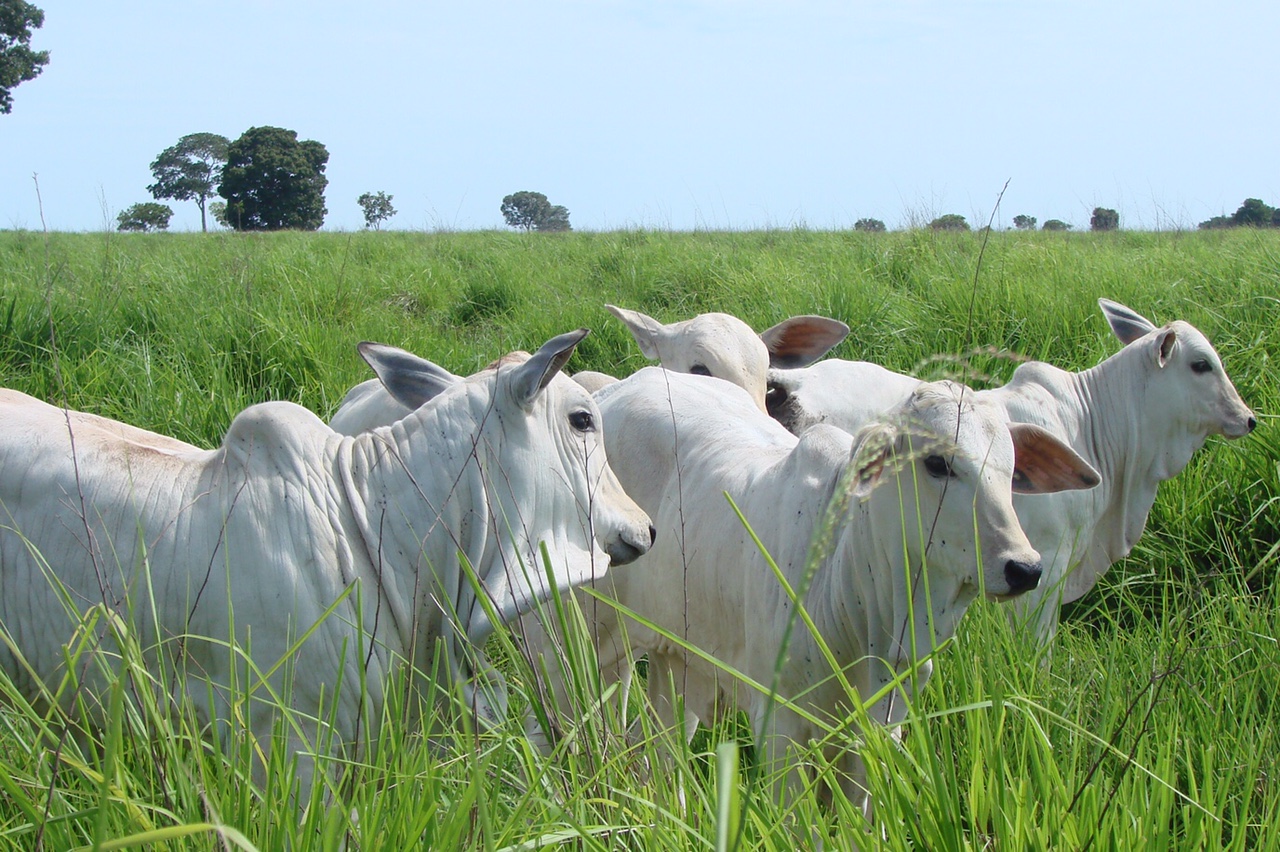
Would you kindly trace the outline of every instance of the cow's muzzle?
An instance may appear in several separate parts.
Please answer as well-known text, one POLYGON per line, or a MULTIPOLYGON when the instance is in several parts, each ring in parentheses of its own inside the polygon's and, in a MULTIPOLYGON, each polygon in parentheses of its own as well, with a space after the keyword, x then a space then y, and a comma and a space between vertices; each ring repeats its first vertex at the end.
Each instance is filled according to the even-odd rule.
POLYGON ((625 534, 619 536, 606 546, 606 551, 610 558, 610 566, 624 565, 634 561, 647 552, 656 540, 656 530, 651 523, 647 528, 647 541, 643 541, 643 536, 637 537, 630 537, 625 534))
POLYGON ((1041 563, 1028 563, 1015 560, 1008 560, 1004 568, 1005 578, 1009 588, 1008 596, 1012 596, 1021 594, 1036 588, 1039 582, 1042 572, 1041 563))

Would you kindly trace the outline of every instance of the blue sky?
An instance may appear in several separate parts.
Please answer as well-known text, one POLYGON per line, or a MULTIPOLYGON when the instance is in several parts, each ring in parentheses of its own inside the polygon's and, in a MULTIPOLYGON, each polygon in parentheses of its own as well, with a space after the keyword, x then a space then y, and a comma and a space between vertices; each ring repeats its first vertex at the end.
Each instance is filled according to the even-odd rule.
MULTIPOLYGON (((1226 3, 1132 0, 925 2, 830 2, 826 0, 619 0, 286 2, 282 0, 35 0, 47 16, 32 45, 52 52, 43 76, 15 88, 13 113, 0 118, 0 228, 42 228, 54 230, 103 230, 125 206, 149 200, 150 161, 185 134, 207 131, 234 138, 253 125, 280 125, 328 147, 327 231, 363 227, 357 195, 385 190, 399 212, 387 227, 429 230, 503 228, 499 206, 505 194, 531 189, 568 208, 575 229, 846 227, 866 215, 900 228, 951 212, 984 224, 1008 180, 996 223, 1007 227, 1016 214, 1061 219, 1085 230, 1094 206, 1116 208, 1124 228, 1175 228, 1234 211, 1247 196, 1280 206, 1280 94, 1272 80, 1280 7, 1274 0, 1226 3)), ((200 228, 195 203, 173 201, 175 231, 200 228)))

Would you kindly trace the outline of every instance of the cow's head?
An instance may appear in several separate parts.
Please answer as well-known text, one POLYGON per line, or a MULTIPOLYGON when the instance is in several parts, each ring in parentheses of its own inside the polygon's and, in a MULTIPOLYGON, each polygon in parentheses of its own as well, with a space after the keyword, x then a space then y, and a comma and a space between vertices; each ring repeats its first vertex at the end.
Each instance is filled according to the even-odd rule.
POLYGON ((1148 440, 1153 445, 1162 447, 1161 478, 1171 477, 1183 468, 1208 435, 1217 434, 1233 439, 1246 435, 1256 427, 1256 416, 1243 402, 1227 374, 1219 356, 1204 334, 1187 322, 1174 321, 1160 328, 1127 307, 1101 298, 1099 303, 1116 337, 1126 345, 1125 355, 1145 377, 1139 381, 1146 393, 1141 429, 1150 432, 1148 440))
POLYGON ((664 324, 640 312, 607 305, 608 309, 628 327, 644 355, 672 371, 720 378, 746 390, 761 411, 765 411, 766 381, 770 365, 785 367, 804 366, 823 356, 848 335, 848 326, 838 321, 816 316, 804 316, 788 319, 757 335, 745 322, 731 315, 720 313, 705 313, 688 320, 664 324))
POLYGON ((501 359, 494 368, 468 380, 493 383, 493 413, 486 417, 482 438, 491 452, 487 457, 496 468, 485 471, 493 494, 502 495, 495 517, 499 535, 516 546, 504 559, 504 581, 492 576, 486 583, 506 582, 515 606, 508 618, 529 610, 538 601, 604 574, 609 567, 631 562, 649 550, 655 535, 650 519, 623 490, 607 462, 600 412, 590 394, 560 371, 587 332, 585 328, 552 338, 528 358, 501 359), (545 544, 550 574, 540 551, 545 544))
MULTIPOLYGON (((501 565, 486 566, 482 579, 503 620, 511 620, 534 603, 639 557, 653 544, 653 529, 649 517, 627 496, 607 463, 599 411, 589 394, 560 371, 588 330, 581 329, 552 338, 533 354, 517 353, 502 357, 477 374, 462 380, 432 363, 394 347, 363 343, 359 348, 398 409, 417 410, 432 401, 466 396, 467 419, 447 422, 468 423, 469 434, 426 439, 458 442, 451 452, 477 459, 476 484, 487 500, 488 534, 501 552, 501 565), (551 576, 540 552, 545 544, 551 576)), ((479 531, 449 530, 465 553, 479 531)))
POLYGON ((1067 445, 1037 426, 1010 423, 1004 410, 961 385, 946 381, 921 384, 888 419, 859 432, 853 459, 857 473, 855 495, 864 498, 876 537, 897 536, 896 541, 879 540, 878 547, 905 550, 904 574, 910 575, 911 593, 906 593, 905 578, 896 581, 895 611, 910 605, 913 614, 900 613, 902 619, 915 622, 919 641, 931 635, 941 640, 950 634, 970 601, 979 594, 1001 601, 1035 588, 1040 577, 1040 557, 1020 527, 1012 502, 1012 492, 1033 494, 1092 487, 1100 481, 1097 472, 1067 445))

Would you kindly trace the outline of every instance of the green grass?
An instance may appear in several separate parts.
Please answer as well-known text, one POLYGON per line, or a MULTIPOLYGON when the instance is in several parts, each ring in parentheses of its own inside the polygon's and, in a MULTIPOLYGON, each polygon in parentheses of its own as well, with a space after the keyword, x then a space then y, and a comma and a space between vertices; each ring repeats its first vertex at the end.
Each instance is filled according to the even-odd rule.
POLYGON ((749 737, 730 719, 669 759, 660 731, 628 739, 608 714, 587 724, 574 742, 545 760, 521 736, 521 711, 538 687, 505 633, 489 651, 506 666, 515 713, 507 725, 432 746, 391 709, 381 721, 376 758, 352 763, 309 802, 290 801, 288 766, 277 765, 261 786, 247 780, 248 746, 214 749, 184 711, 141 699, 148 675, 134 656, 120 660, 106 730, 76 739, 0 683, 0 848, 210 848, 517 849, 544 845, 602 849, 795 848, 826 832, 829 848, 1280 849, 1279 710, 1280 442, 1271 419, 1279 392, 1271 359, 1280 344, 1280 234, 1262 231, 1078 234, 998 233, 982 251, 981 235, 794 231, 721 233, 420 233, 143 235, 0 232, 0 384, 207 446, 216 445, 236 411, 266 399, 290 399, 329 416, 350 386, 369 377, 353 346, 365 338, 403 346, 465 375, 512 348, 534 349, 553 335, 581 326, 592 328, 569 367, 625 374, 645 363, 625 329, 602 308, 607 301, 673 321, 708 309, 734 313, 760 330, 792 314, 817 313, 845 320, 853 333, 833 354, 933 376, 958 369, 947 356, 993 347, 969 360, 973 373, 1002 383, 1019 358, 1042 358, 1073 370, 1094 364, 1118 347, 1095 304, 1100 295, 1123 302, 1156 322, 1184 318, 1208 334, 1261 423, 1256 434, 1234 443, 1213 438, 1179 477, 1163 486, 1140 545, 1069 612, 1045 666, 992 604, 974 605, 907 723, 901 746, 873 731, 866 738, 878 811, 873 830, 842 805, 825 812, 810 795, 784 808, 767 800, 749 737))

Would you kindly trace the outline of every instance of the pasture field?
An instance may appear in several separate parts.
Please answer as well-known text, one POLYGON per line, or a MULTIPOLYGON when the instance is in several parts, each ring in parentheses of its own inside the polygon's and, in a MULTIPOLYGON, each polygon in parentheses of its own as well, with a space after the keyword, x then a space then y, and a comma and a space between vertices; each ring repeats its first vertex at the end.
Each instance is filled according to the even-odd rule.
POLYGON ((26 706, 0 675, 0 849, 132 848, 149 844, 171 849, 793 849, 825 836, 825 848, 1010 849, 1280 849, 1280 440, 1272 414, 1280 408, 1273 357, 1280 357, 1280 233, 1272 231, 1053 233, 954 234, 797 231, 674 233, 640 230, 556 235, 504 233, 54 234, 0 231, 0 381, 4 386, 209 447, 217 444, 235 412, 264 399, 290 399, 328 417, 349 387, 371 375, 354 350, 360 339, 398 344, 463 375, 514 348, 533 349, 555 334, 583 326, 593 329, 568 366, 622 375, 646 364, 625 328, 602 307, 606 301, 671 321, 714 310, 736 314, 759 331, 795 313, 843 319, 853 331, 833 356, 869 360, 928 378, 963 377, 976 387, 1005 381, 1019 359, 1044 359, 1071 370, 1090 366, 1118 349, 1095 300, 1113 298, 1157 322, 1183 318, 1207 333, 1260 426, 1236 443, 1213 437, 1179 476, 1163 486, 1137 549, 1067 613, 1051 655, 1043 659, 990 602, 974 604, 909 718, 900 747, 876 731, 865 736, 877 813, 872 829, 843 803, 825 811, 813 794, 786 805, 773 802, 744 730, 730 722, 700 735, 671 761, 661 731, 627 739, 609 714, 548 759, 534 753, 521 735, 523 709, 538 692, 511 636, 497 636, 491 655, 505 661, 514 711, 505 726, 432 746, 389 711, 374 760, 348 765, 307 803, 290 801, 287 768, 275 761, 263 786, 247 781, 248 745, 227 757, 204 742, 188 716, 162 706, 132 654, 119 661, 108 728, 90 740, 70 738, 46 714, 26 706))

